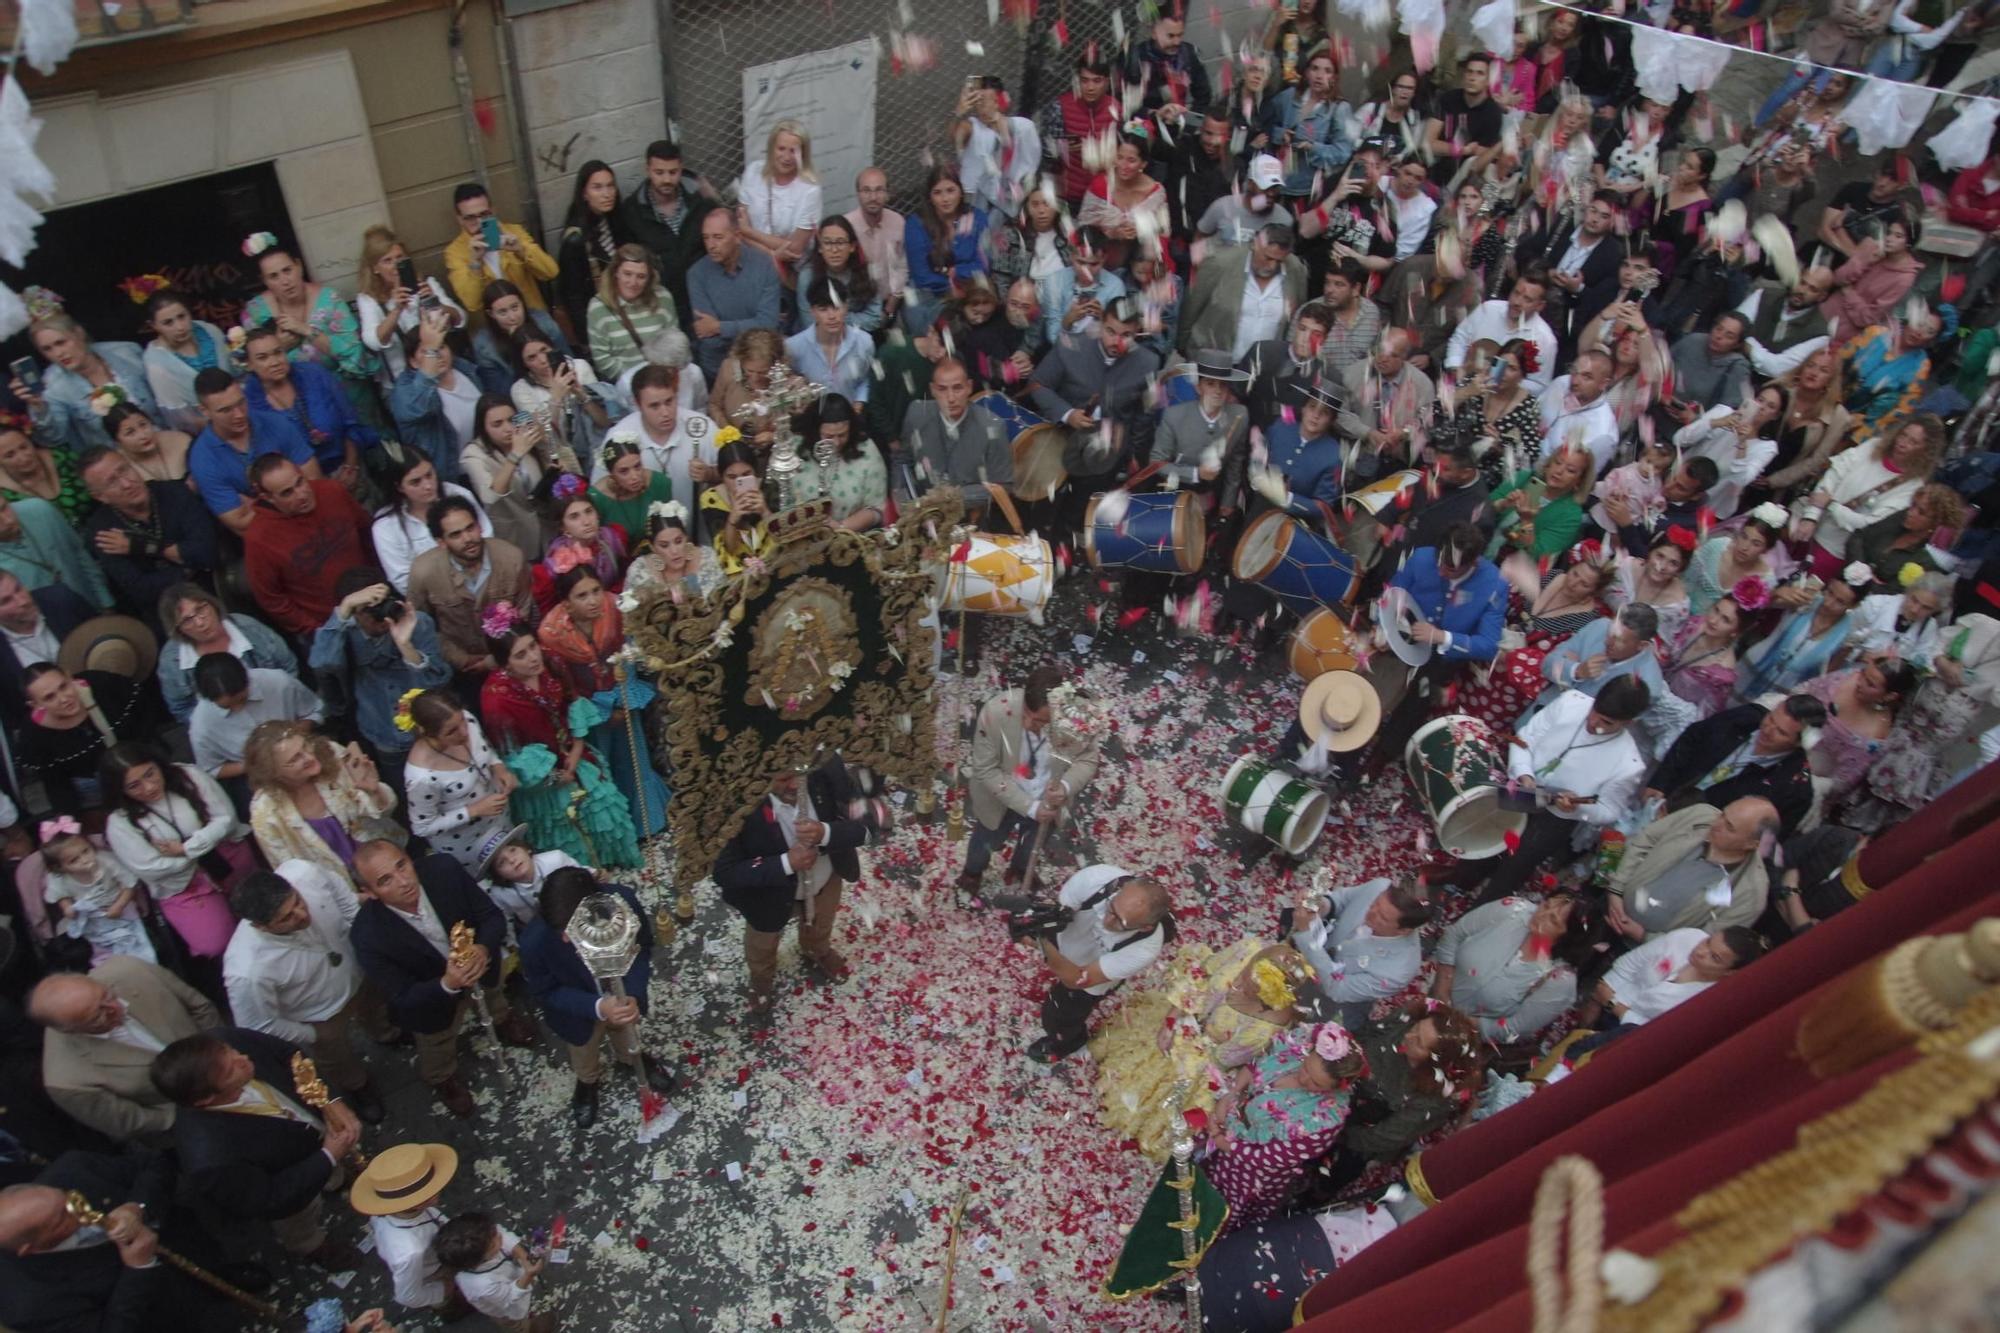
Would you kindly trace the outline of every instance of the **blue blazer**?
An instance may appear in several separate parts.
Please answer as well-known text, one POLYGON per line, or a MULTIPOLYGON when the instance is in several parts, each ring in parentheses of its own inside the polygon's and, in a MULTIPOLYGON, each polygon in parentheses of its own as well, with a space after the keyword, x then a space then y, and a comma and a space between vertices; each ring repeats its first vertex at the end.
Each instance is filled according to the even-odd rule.
MULTIPOLYGON (((384 994, 396 1022, 414 1032, 439 1032, 450 1024, 460 998, 442 988, 445 959, 415 928, 377 899, 365 898, 350 927, 350 941, 362 970, 384 994)), ((505 917, 458 862, 446 854, 434 853, 414 861, 424 896, 430 901, 447 933, 461 920, 472 926, 477 942, 488 951, 490 962, 481 984, 489 986, 499 983, 506 935, 505 917)))
MULTIPOLYGON (((573 1046, 586 1043, 598 1021, 595 1004, 606 993, 572 946, 537 916, 519 929, 519 945, 523 980, 540 1003, 545 1023, 562 1040, 573 1046)), ((623 898, 639 917, 641 952, 622 980, 626 995, 637 1001, 642 1015, 647 1013, 653 939, 649 917, 631 888, 613 883, 603 887, 623 898)))
POLYGON ((1416 610, 1425 620, 1452 634, 1451 642, 1437 650, 1435 658, 1452 661, 1492 661, 1497 657, 1509 594, 1505 580, 1492 561, 1480 558, 1473 571, 1455 591, 1450 590, 1438 570, 1436 546, 1416 549, 1390 582, 1409 593, 1416 610))

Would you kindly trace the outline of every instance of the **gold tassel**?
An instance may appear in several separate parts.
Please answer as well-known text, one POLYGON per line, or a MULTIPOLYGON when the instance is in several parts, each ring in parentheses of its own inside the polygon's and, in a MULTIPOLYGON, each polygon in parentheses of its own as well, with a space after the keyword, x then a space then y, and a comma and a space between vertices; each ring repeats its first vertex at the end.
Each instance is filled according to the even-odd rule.
POLYGON ((1963 934, 1916 937, 1854 969, 1816 1001, 1800 1021, 1795 1048, 1815 1078, 1826 1079, 1861 1067, 1912 1044, 1925 1034, 1949 1027, 1974 994, 2000 981, 2000 919, 1985 918, 1963 934))

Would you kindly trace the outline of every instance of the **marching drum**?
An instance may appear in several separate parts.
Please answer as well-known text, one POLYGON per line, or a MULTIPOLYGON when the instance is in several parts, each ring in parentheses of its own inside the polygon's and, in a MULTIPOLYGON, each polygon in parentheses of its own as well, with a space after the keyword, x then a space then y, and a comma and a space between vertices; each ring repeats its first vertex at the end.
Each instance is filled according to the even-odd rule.
POLYGON ((1345 501, 1378 517, 1401 493, 1413 487, 1422 480, 1423 472, 1416 470, 1402 470, 1390 474, 1345 495, 1345 501))
POLYGON ((1083 546, 1093 568, 1125 568, 1161 573, 1191 574, 1201 569, 1206 547, 1205 521, 1197 496, 1188 492, 1153 492, 1123 496, 1127 502, 1116 522, 1098 515, 1106 494, 1093 495, 1084 512, 1083 546))
POLYGON ((1222 792, 1227 813, 1241 828, 1268 839, 1294 858, 1303 856, 1323 830, 1330 810, 1327 794, 1296 777, 1249 755, 1236 760, 1225 775, 1222 792))
POLYGON ((942 611, 964 610, 998 615, 1039 617, 1053 590, 1055 567, 1049 544, 1041 537, 973 532, 970 537, 971 550, 966 560, 947 563, 941 600, 942 611))
POLYGON ((1293 632, 1289 652, 1291 671, 1307 682, 1330 670, 1355 670, 1356 659, 1349 627, 1328 607, 1319 607, 1305 617, 1293 632))
POLYGON ((1014 479, 1010 489, 1019 499, 1031 502, 1049 499, 1066 480, 1068 474, 1062 462, 1067 441, 1064 428, 998 392, 990 392, 975 399, 998 419, 1008 434, 1013 458, 1014 479))
POLYGON ((1347 554, 1289 514, 1275 508, 1257 517, 1245 527, 1232 558, 1232 574, 1238 579, 1261 586, 1303 615, 1320 606, 1344 606, 1357 590, 1360 582, 1354 561, 1347 554))
POLYGON ((1463 860, 1478 860, 1505 854, 1507 833, 1520 833, 1527 815, 1503 811, 1499 804, 1500 786, 1506 782, 1505 746, 1487 724, 1469 715, 1449 715, 1430 722, 1413 734, 1405 749, 1405 766, 1421 802, 1433 818, 1442 849, 1463 860))

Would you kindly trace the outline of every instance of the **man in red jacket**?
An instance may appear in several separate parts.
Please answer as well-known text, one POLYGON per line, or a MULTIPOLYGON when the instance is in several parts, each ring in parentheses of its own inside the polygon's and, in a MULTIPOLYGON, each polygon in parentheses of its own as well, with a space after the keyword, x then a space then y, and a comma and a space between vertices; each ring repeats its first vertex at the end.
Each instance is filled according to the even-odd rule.
POLYGON ((337 481, 308 478, 298 466, 282 454, 267 454, 253 462, 248 473, 257 511, 244 535, 247 578, 261 610, 272 622, 295 636, 308 637, 324 623, 336 604, 335 585, 346 570, 375 563, 368 515, 337 481))

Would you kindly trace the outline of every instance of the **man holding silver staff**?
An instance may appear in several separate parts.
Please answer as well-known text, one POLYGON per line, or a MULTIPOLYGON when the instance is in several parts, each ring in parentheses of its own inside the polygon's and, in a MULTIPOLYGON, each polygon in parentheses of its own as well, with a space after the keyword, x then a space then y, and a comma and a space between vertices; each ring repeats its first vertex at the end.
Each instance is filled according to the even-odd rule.
POLYGON ((1035 885, 1022 883, 1043 828, 1059 821, 1070 800, 1093 778, 1099 763, 1095 745, 1086 745, 1073 757, 1058 753, 1050 726, 1056 715, 1053 697, 1065 678, 1060 667, 1045 665, 1032 670, 1021 688, 1006 690, 988 700, 979 713, 972 741, 966 798, 972 819, 967 859, 959 878, 959 888, 976 902, 982 900, 983 876, 996 850, 1011 846, 1005 889, 1032 894, 1035 885))

